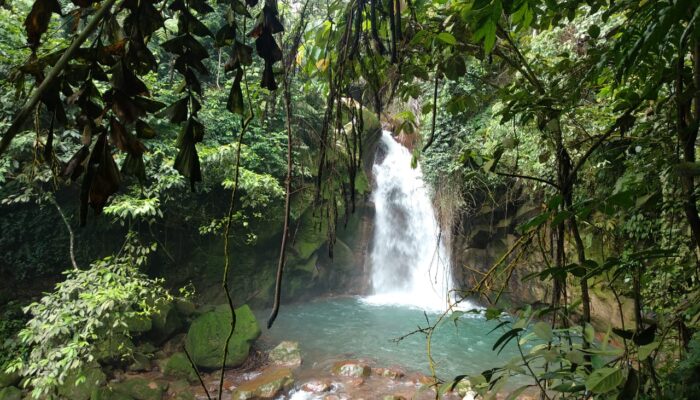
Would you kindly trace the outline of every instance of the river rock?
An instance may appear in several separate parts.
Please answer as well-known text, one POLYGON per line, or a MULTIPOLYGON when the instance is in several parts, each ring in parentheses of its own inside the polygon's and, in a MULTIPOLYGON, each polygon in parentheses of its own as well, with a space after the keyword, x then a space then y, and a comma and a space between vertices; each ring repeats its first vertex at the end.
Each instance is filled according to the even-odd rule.
POLYGON ((60 396, 73 400, 86 400, 90 399, 92 390, 97 387, 102 386, 106 380, 106 376, 96 363, 92 365, 86 366, 79 370, 75 370, 69 373, 63 384, 58 387, 57 391, 60 396), (82 375, 85 379, 79 382, 78 380, 82 375))
POLYGON ((332 369, 332 372, 337 375, 353 377, 368 377, 371 372, 371 368, 367 364, 357 361, 342 361, 335 364, 332 369))
POLYGON ((294 381, 292 375, 292 370, 288 368, 280 368, 274 367, 265 370, 257 377, 240 385, 233 391, 232 400, 269 399, 273 399, 283 391, 288 389, 293 385, 294 381))
POLYGON ((405 373, 401 370, 396 368, 373 368, 371 372, 375 375, 384 377, 389 378, 395 380, 405 377, 405 373))
POLYGON ((301 365, 302 361, 299 345, 297 342, 289 341, 283 341, 269 352, 269 360, 274 364, 279 365, 296 367, 301 365))
MULTIPOLYGON (((223 348, 230 329, 231 319, 230 312, 227 305, 222 305, 211 311, 203 314, 193 321, 186 338, 185 346, 198 368, 213 369, 220 367, 223 348)), ((260 336, 261 332, 256 319, 249 307, 245 305, 236 309, 236 324, 234 333, 229 343, 227 357, 225 363, 227 367, 235 367, 241 365, 246 359, 250 350, 250 345, 260 336)))
POLYGON ((113 385, 114 391, 123 395, 127 395, 136 400, 162 400, 164 394, 167 389, 167 384, 139 377, 127 379, 122 382, 113 385))
POLYGON ((311 381, 307 382, 301 386, 301 390, 307 392, 314 393, 318 393, 327 392, 331 390, 331 386, 330 382, 326 381, 316 380, 311 381))
POLYGON ((11 386, 0 389, 0 400, 21 400, 22 396, 22 394, 21 390, 16 387, 12 386, 11 386))
POLYGON ((197 382, 198 378, 196 373, 188 359, 185 353, 176 353, 162 363, 162 370, 163 374, 170 377, 183 378, 191 382, 197 382))

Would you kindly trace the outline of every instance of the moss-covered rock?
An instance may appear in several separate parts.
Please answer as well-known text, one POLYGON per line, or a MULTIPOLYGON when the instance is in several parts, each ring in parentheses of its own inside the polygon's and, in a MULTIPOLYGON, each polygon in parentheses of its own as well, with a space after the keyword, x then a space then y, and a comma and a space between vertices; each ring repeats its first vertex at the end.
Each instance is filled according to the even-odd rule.
POLYGON ((21 400, 22 396, 22 394, 21 390, 16 387, 12 386, 11 386, 0 389, 0 400, 21 400))
POLYGON ((146 332, 152 329, 152 322, 151 318, 147 315, 143 314, 136 314, 126 319, 127 330, 132 333, 141 333, 146 332))
POLYGON ((269 352, 269 360, 273 363, 278 365, 295 366, 301 365, 302 361, 299 345, 297 342, 287 341, 283 341, 269 352))
POLYGON ((96 365, 92 365, 69 373, 63 384, 58 387, 58 394, 64 398, 75 400, 87 400, 91 398, 91 395, 94 389, 103 385, 106 381, 106 377, 102 370, 96 365), (79 378, 84 377, 84 379, 79 378))
MULTIPOLYGON (((222 305, 213 310, 202 315, 193 321, 188 332, 185 345, 195 364, 200 368, 211 369, 220 367, 223 354, 223 348, 230 329, 231 315, 227 305, 222 305)), ((245 305, 236 309, 236 326, 228 347, 228 352, 225 364, 228 368, 241 365, 246 359, 250 350, 250 345, 262 334, 256 319, 249 307, 245 305)))
POLYGON ((157 305, 156 308, 157 312, 152 315, 152 328, 150 336, 153 339, 158 343, 161 343, 167 340, 184 327, 184 322, 176 308, 173 302, 164 302, 157 305))
POLYGON ((14 386, 18 384, 21 378, 19 372, 13 372, 11 373, 7 372, 2 368, 0 368, 0 388, 2 388, 10 386, 14 386))
POLYGON ((292 375, 292 371, 288 368, 272 368, 264 371, 257 377, 250 381, 245 382, 234 390, 232 396, 232 400, 268 399, 274 398, 284 390, 288 389, 292 386, 294 381, 292 375))
POLYGON ((135 399, 127 394, 118 392, 112 387, 108 386, 103 386, 105 387, 94 388, 91 396, 90 400, 133 400, 135 399))
POLYGON ((129 396, 136 400, 160 400, 162 399, 167 388, 167 384, 160 382, 138 377, 136 378, 128 379, 122 382, 117 383, 112 386, 115 392, 129 396))
POLYGON ((175 400, 194 400, 197 398, 192 391, 189 382, 186 380, 177 380, 170 383, 168 388, 169 392, 171 398, 175 400))
POLYGON ((171 357, 164 361, 161 368, 164 375, 176 378, 184 378, 191 382, 196 382, 198 379, 196 372, 187 358, 186 354, 180 352, 172 355, 171 357))
POLYGON ((135 372, 141 372, 150 371, 152 368, 152 361, 150 356, 139 352, 135 352, 132 357, 132 362, 128 365, 127 370, 135 372))
POLYGON ((107 363, 122 361, 134 346, 130 338, 122 334, 115 334, 101 341, 96 344, 94 353, 95 359, 104 364, 107 363))
POLYGON ((185 317, 189 317, 195 313, 196 307, 193 302, 189 300, 184 298, 179 297, 174 299, 174 304, 176 309, 178 313, 185 317))

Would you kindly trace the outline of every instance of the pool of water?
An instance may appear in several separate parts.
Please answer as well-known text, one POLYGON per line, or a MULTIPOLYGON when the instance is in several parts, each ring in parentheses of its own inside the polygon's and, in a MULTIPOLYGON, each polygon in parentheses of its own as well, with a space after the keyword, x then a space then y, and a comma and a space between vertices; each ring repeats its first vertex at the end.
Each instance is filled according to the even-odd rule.
MULTIPOLYGON (((430 374, 426 345, 426 336, 420 333, 404 336, 428 325, 426 318, 432 323, 439 317, 439 313, 425 311, 411 307, 371 304, 358 297, 344 297, 319 299, 314 301, 283 306, 272 329, 264 329, 260 342, 265 346, 273 346, 283 340, 297 341, 300 345, 304 364, 307 368, 330 359, 370 359, 383 366, 401 366, 407 370, 430 374)), ((455 321, 449 320, 439 326, 433 335, 431 350, 438 376, 445 380, 461 374, 477 374, 484 370, 504 364, 517 355, 517 350, 514 346, 508 347, 499 355, 491 348, 502 333, 500 329, 488 334, 498 323, 494 321, 487 321, 481 314, 467 314, 455 321)), ((259 321, 267 321, 267 310, 260 310, 258 314, 259 321)))

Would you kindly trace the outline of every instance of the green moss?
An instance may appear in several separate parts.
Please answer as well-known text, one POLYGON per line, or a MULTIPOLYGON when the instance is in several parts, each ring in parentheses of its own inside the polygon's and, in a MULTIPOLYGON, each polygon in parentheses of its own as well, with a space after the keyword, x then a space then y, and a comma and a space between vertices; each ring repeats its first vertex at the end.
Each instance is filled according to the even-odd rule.
POLYGON ((0 400, 21 400, 22 396, 22 394, 21 390, 15 387, 11 386, 10 387, 6 387, 2 389, 0 389, 0 400))
POLYGON ((177 378, 184 378, 191 382, 196 382, 198 379, 197 375, 187 357, 184 353, 175 353, 164 362, 162 369, 164 375, 177 378))
MULTIPOLYGON (((201 368, 210 369, 218 368, 221 364, 225 342, 229 332, 231 321, 230 312, 227 305, 222 305, 213 310, 202 315, 193 321, 186 338, 186 348, 196 365, 201 368)), ((260 336, 261 332, 256 319, 249 307, 245 305, 236 309, 236 326, 228 347, 228 352, 225 364, 229 367, 235 367, 241 365, 247 358, 252 342, 260 336)))
POLYGON ((137 377, 137 378, 128 379, 122 382, 113 385, 114 391, 120 394, 129 396, 136 400, 161 400, 167 388, 167 384, 161 382, 148 380, 144 378, 137 377))
POLYGON ((96 364, 70 373, 62 385, 58 387, 58 394, 63 397, 73 400, 87 400, 91 398, 91 395, 94 389, 104 384, 106 380, 106 376, 96 364))

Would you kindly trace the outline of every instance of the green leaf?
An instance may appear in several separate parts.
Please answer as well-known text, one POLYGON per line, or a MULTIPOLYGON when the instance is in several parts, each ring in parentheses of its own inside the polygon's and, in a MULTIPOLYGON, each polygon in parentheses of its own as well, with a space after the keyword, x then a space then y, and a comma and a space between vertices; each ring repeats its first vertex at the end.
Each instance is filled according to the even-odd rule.
POLYGON ((457 42, 456 38, 450 33, 446 32, 440 32, 436 37, 436 38, 445 43, 451 45, 455 45, 457 42))
POLYGON ((553 338, 553 334, 550 325, 543 321, 539 321, 541 322, 536 323, 533 328, 533 332, 540 338, 544 340, 550 342, 553 338))
POLYGON ((624 376, 622 370, 618 368, 606 367, 608 368, 603 368, 593 371, 586 380, 585 384, 587 389, 594 393, 606 393, 611 391, 621 384, 624 380, 624 376))
POLYGON ((659 347, 660 343, 661 342, 653 342, 648 344, 640 346, 639 345, 638 353, 638 357, 640 361, 644 361, 645 360, 649 357, 651 353, 659 347))
POLYGON ((601 31, 599 26, 595 25, 591 25, 588 30, 588 35, 595 39, 599 37, 601 31))

